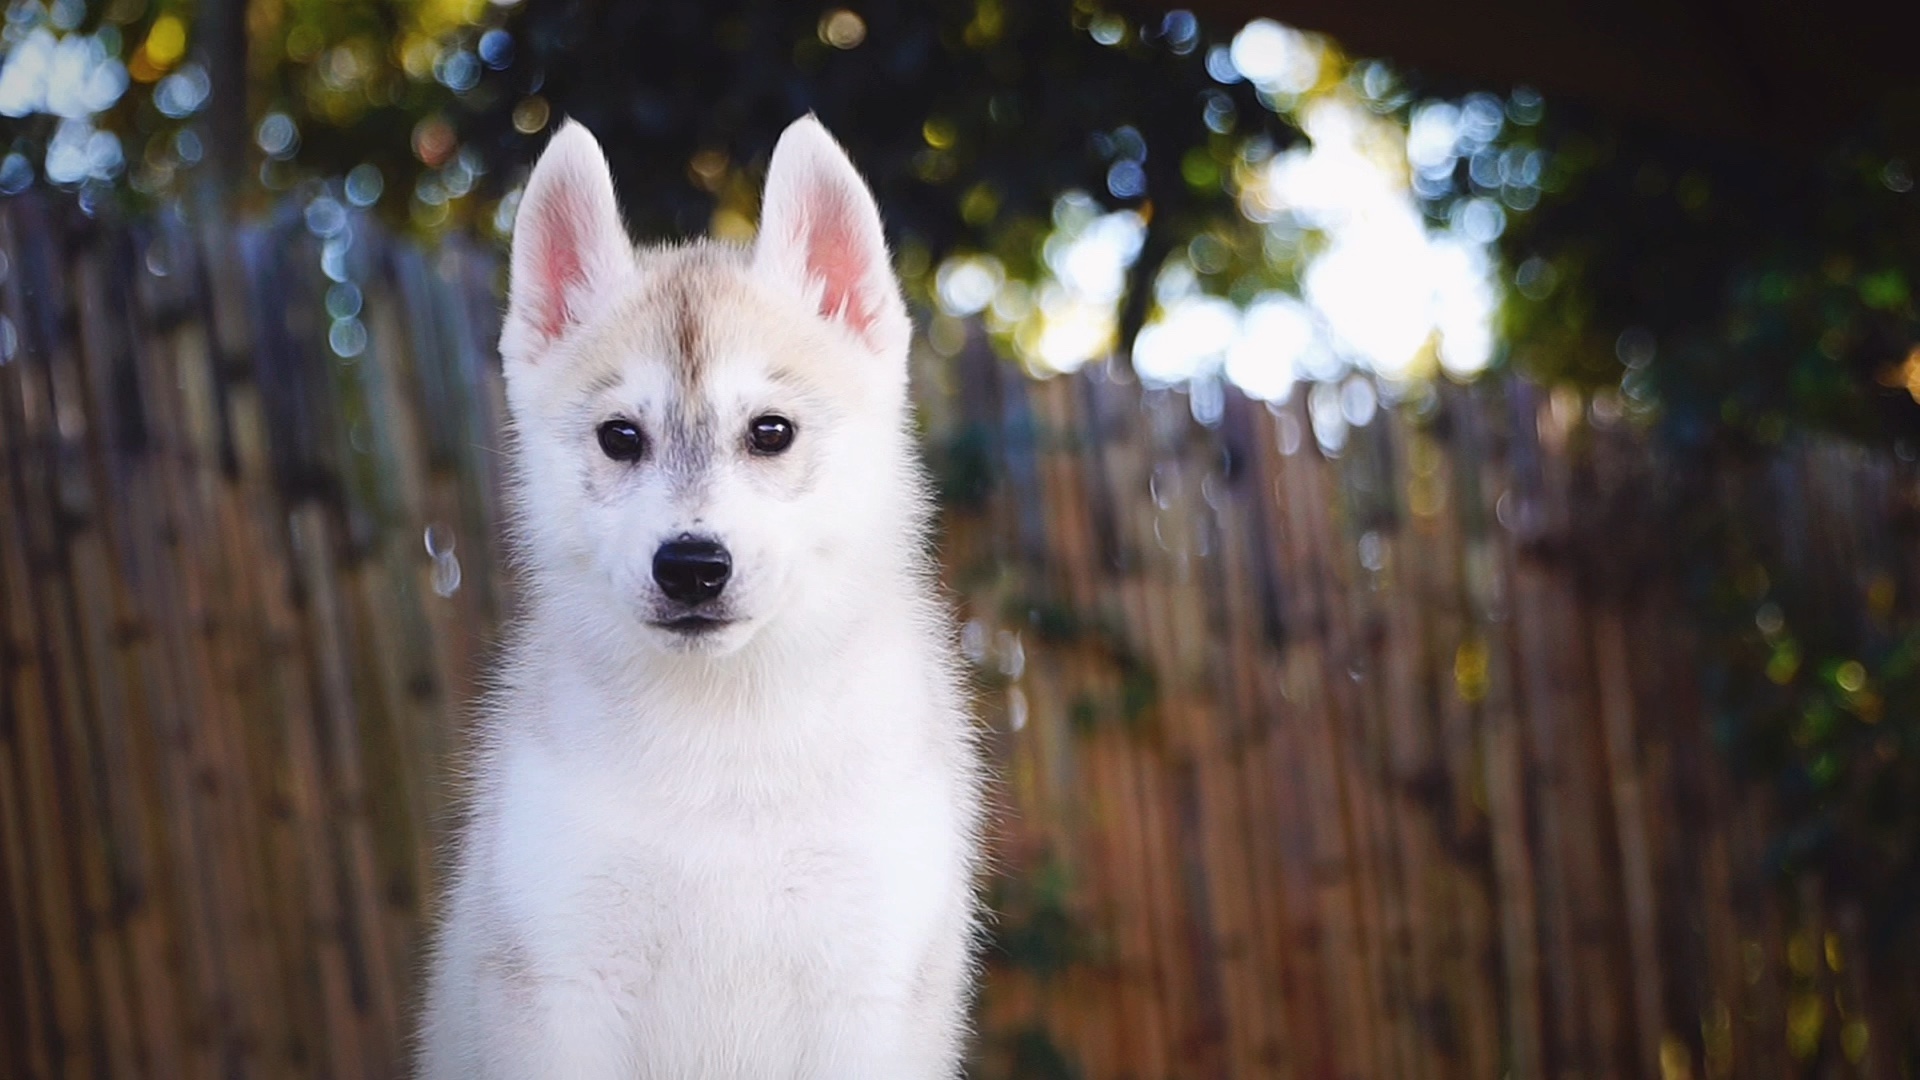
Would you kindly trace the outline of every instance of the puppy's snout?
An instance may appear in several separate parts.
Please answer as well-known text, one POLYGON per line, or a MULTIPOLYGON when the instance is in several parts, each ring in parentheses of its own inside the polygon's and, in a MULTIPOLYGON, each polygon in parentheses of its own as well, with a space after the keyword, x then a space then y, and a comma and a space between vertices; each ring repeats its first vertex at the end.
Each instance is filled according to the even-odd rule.
POLYGON ((721 593, 731 574, 731 558, 725 547, 715 541, 684 536, 660 545, 653 559, 653 577, 664 595, 675 602, 691 606, 711 600, 721 593))

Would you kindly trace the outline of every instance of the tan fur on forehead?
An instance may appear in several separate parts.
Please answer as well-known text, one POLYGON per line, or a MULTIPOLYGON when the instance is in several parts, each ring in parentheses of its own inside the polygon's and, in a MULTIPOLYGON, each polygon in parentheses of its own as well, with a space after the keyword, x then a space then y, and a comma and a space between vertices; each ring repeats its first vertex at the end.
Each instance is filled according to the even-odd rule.
POLYGON ((612 305, 594 333, 573 381, 589 397, 617 386, 629 364, 639 358, 667 365, 684 393, 701 390, 714 367, 740 354, 739 346, 752 345, 769 365, 766 375, 776 382, 800 387, 817 382, 822 374, 794 361, 835 351, 827 327, 806 325, 812 320, 785 310, 786 299, 755 280, 750 253, 742 247, 711 240, 640 249, 633 287, 612 305), (780 339, 794 346, 765 356, 766 329, 778 324, 780 339))
POLYGON ((708 325, 715 316, 714 307, 748 301, 748 264, 745 249, 708 241, 644 252, 641 261, 643 284, 622 313, 625 319, 647 325, 662 358, 670 361, 680 382, 689 389, 697 387, 710 363, 713 337, 708 325))

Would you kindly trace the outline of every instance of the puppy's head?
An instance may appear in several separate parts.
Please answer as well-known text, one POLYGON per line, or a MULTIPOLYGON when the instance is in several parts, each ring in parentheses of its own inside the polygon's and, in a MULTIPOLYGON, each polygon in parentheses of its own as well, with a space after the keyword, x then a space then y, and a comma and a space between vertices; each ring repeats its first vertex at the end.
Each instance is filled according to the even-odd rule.
POLYGON ((759 236, 749 249, 708 242, 636 251, 626 236, 604 155, 584 128, 570 123, 555 135, 528 182, 515 223, 508 308, 501 344, 516 444, 520 538, 540 591, 602 626, 609 612, 653 647, 672 652, 729 653, 793 612, 827 617, 858 602, 876 559, 894 557, 913 507, 904 424, 909 323, 872 197, 842 151, 816 121, 805 117, 784 132, 770 161, 759 236))

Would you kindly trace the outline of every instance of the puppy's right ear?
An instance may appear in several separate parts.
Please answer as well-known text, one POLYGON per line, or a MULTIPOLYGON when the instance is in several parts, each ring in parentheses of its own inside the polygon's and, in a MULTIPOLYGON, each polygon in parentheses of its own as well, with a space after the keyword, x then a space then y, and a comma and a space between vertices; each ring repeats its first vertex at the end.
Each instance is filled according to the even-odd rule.
POLYGON ((587 317, 596 292, 632 264, 634 250, 622 222, 607 161, 596 139, 578 122, 568 121, 559 128, 536 163, 523 194, 513 226, 508 309, 499 348, 507 363, 538 362, 541 354, 587 317))

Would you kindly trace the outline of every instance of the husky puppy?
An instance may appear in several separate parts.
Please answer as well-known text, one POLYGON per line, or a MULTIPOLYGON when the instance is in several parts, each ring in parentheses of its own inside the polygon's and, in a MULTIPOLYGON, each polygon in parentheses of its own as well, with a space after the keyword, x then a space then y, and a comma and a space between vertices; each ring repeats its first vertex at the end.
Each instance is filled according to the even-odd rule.
POLYGON ((910 326, 872 195, 832 137, 810 116, 787 128, 771 157, 759 236, 749 248, 710 241, 635 250, 625 231, 604 155, 577 123, 559 129, 532 172, 514 224, 509 302, 500 344, 512 427, 513 538, 526 599, 483 711, 471 795, 431 960, 418 1046, 419 1074, 432 1080, 655 1078, 950 1078, 959 1072, 973 964, 982 771, 928 551, 930 501, 909 430, 907 360, 910 326))

